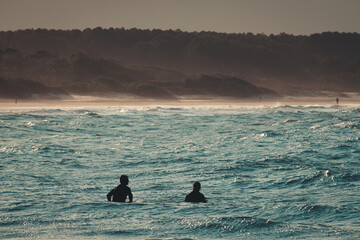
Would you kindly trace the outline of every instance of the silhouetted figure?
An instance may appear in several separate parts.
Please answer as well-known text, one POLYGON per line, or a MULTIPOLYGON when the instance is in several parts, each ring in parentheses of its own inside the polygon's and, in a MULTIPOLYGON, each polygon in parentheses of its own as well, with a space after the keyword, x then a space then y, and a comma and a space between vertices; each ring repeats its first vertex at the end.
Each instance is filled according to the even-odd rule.
POLYGON ((185 201, 186 202, 202 202, 206 203, 207 202, 204 195, 203 194, 199 192, 201 188, 201 184, 197 181, 193 184, 193 191, 186 196, 185 201))
POLYGON ((339 98, 337 96, 336 100, 337 106, 339 102, 339 98))
POLYGON ((133 196, 131 192, 131 189, 127 186, 129 182, 128 176, 124 175, 121 175, 120 178, 120 182, 121 184, 116 187, 107 194, 107 197, 108 201, 111 201, 111 197, 113 196, 113 202, 125 202, 125 201, 128 195, 129 197, 129 202, 132 202, 133 200, 133 196))

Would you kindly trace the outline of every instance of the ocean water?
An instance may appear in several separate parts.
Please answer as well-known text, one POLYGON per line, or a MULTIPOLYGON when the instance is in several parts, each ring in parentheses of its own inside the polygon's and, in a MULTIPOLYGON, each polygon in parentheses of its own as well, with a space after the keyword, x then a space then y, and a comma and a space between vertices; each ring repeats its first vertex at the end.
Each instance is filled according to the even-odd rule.
POLYGON ((348 105, 344 106, 262 106, 252 107, 230 106, 214 106, 174 107, 170 106, 128 107, 94 107, 50 109, 32 108, 4 109, 0 111, 0 203, 0 239, 113 239, 331 239, 360 239, 360 106, 348 105), (119 183, 120 174, 128 174, 134 198, 134 203, 116 203, 107 201, 106 194, 119 183), (202 191, 209 203, 184 203, 184 197, 192 190, 193 181, 201 181, 202 191))

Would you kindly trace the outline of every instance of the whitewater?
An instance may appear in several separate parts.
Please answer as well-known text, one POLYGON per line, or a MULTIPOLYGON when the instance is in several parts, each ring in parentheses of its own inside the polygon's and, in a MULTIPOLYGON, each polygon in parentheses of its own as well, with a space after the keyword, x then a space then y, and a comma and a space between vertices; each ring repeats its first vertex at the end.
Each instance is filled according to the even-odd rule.
POLYGON ((360 105, 312 105, 306 106, 274 105, 273 106, 131 106, 42 108, 38 107, 0 109, 0 239, 6 239, 231 239, 359 239, 360 233, 360 105), (134 199, 134 203, 116 203, 107 201, 106 194, 117 185, 121 174, 128 174, 134 199), (208 203, 184 203, 185 196, 192 190, 193 181, 199 181, 208 203))

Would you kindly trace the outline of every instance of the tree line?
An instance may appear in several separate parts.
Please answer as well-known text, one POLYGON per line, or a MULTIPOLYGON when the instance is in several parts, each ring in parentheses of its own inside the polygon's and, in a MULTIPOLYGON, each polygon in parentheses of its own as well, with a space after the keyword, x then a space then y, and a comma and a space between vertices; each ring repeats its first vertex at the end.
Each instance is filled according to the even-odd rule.
POLYGON ((148 66, 174 70, 189 74, 223 74, 243 79, 261 87, 267 87, 276 91, 292 91, 298 89, 305 90, 309 89, 339 91, 360 90, 360 35, 356 33, 327 32, 308 35, 292 35, 284 33, 276 35, 255 34, 249 33, 230 34, 213 32, 185 32, 178 30, 148 30, 116 28, 103 29, 99 27, 94 29, 76 30, 58 30, 34 29, 0 32, 0 62, 5 53, 13 49, 27 55, 32 55, 40 52, 55 56, 59 58, 68 59, 75 54, 81 53, 93 59, 102 59, 111 61, 119 65, 148 66))

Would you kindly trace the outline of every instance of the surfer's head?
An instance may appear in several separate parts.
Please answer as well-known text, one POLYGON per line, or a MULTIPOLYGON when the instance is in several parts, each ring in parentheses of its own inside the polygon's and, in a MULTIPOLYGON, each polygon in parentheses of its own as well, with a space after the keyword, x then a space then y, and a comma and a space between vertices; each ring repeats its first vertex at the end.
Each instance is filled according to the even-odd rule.
POLYGON ((129 181, 129 180, 127 175, 121 175, 120 178, 120 183, 123 185, 128 185, 129 181))
POLYGON ((197 180, 193 185, 193 190, 196 191, 200 191, 201 187, 201 185, 197 180))

